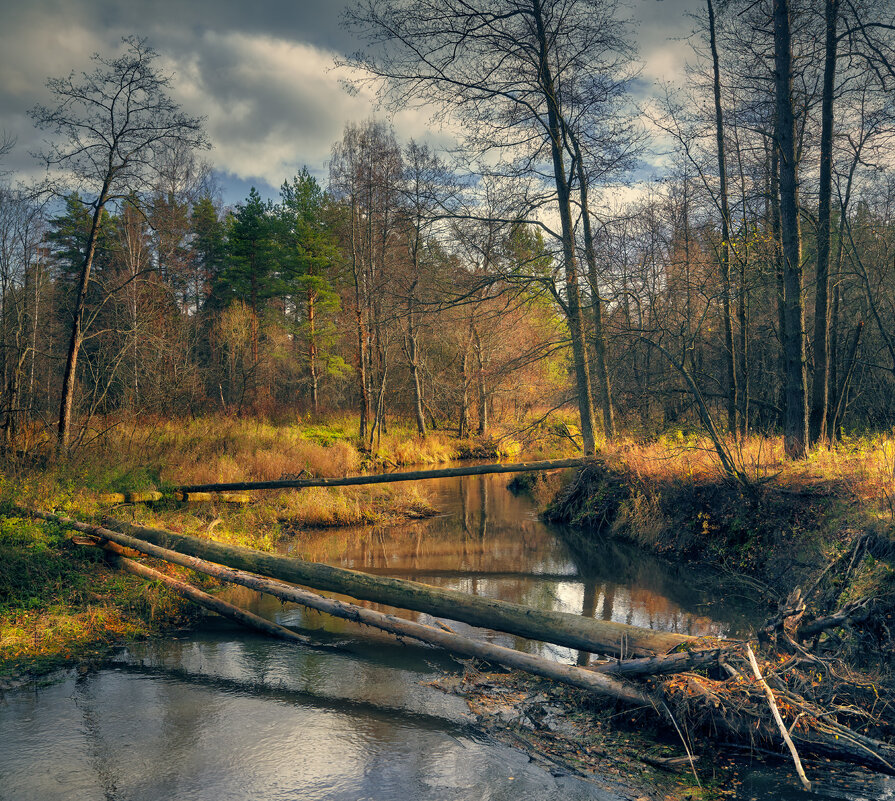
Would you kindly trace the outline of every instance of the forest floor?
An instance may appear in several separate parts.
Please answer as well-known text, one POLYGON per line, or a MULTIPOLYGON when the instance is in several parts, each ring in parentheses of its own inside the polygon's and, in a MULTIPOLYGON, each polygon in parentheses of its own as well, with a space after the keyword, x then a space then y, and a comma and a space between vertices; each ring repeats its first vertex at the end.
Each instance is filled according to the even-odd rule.
MULTIPOLYGON (((97 663, 115 647, 127 641, 163 634, 190 624, 196 614, 187 603, 164 588, 109 569, 96 549, 77 547, 62 527, 21 518, 16 508, 53 510, 81 520, 99 522, 104 514, 124 517, 134 522, 264 550, 274 550, 282 539, 298 537, 315 528, 380 524, 436 513, 425 493, 409 483, 263 493, 243 505, 206 502, 183 504, 170 499, 148 504, 111 504, 103 496, 113 492, 158 490, 167 493, 180 484, 271 480, 299 475, 335 477, 411 464, 435 464, 463 459, 517 456, 520 446, 512 437, 459 439, 437 430, 424 439, 404 425, 394 423, 373 450, 363 448, 356 436, 356 421, 345 416, 321 420, 278 421, 216 417, 182 421, 142 419, 138 422, 98 420, 65 462, 56 460, 39 438, 23 444, 16 459, 6 461, 0 474, 0 690, 66 665, 97 663)), ((546 456, 565 455, 560 442, 538 452, 546 456)))

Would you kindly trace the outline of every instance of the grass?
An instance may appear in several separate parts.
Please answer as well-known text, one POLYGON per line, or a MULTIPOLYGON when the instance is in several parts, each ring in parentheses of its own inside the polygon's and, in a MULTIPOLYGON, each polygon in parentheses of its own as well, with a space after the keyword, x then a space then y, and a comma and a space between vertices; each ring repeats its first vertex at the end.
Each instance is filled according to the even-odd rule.
MULTIPOLYGON (((817 447, 807 459, 794 461, 784 457, 782 437, 751 436, 739 442, 728 440, 727 445, 738 467, 755 483, 773 482, 791 490, 816 492, 831 489, 850 493, 882 515, 895 516, 895 433, 870 436, 851 436, 832 447, 817 447)), ((634 474, 662 484, 674 481, 701 482, 718 480, 722 476, 716 453, 709 440, 697 434, 674 431, 648 442, 620 439, 601 448, 601 456, 621 462, 634 474)))
POLYGON ((184 625, 189 613, 182 601, 161 587, 141 582, 107 568, 96 549, 74 546, 60 527, 17 517, 7 511, 7 515, 0 517, 0 676, 13 676, 26 672, 43 673, 72 661, 89 662, 100 660, 115 645, 154 634, 162 627, 184 625))
MULTIPOLYGON (((379 524, 431 515, 436 511, 418 488, 410 483, 258 493, 248 505, 165 502, 110 506, 102 501, 103 493, 155 489, 168 493, 177 485, 278 479, 294 475, 340 476, 410 464, 435 464, 465 457, 517 456, 521 444, 509 434, 461 441, 439 430, 422 439, 408 426, 394 421, 371 452, 356 437, 356 420, 342 415, 314 421, 212 416, 183 421, 145 417, 135 420, 97 419, 81 446, 65 461, 54 460, 48 448, 31 450, 25 457, 7 463, 0 475, 0 675, 47 671, 66 662, 97 660, 117 643, 164 632, 185 622, 186 605, 164 588, 109 570, 96 549, 75 546, 61 528, 17 517, 16 507, 57 511, 82 520, 100 520, 104 515, 261 550, 273 550, 286 540, 313 545, 314 554, 338 554, 340 533, 319 535, 325 528, 379 524)), ((548 446, 549 430, 538 453, 548 446)))

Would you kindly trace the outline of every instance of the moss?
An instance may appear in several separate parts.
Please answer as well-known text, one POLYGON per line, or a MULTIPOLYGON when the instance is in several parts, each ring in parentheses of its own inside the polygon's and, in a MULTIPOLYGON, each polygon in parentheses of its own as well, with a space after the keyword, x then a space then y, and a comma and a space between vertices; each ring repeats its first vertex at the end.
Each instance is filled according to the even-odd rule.
POLYGON ((91 662, 101 659, 112 648, 128 640, 150 636, 175 626, 182 626, 188 618, 185 603, 165 589, 107 568, 99 549, 74 546, 60 527, 5 515, 0 517, 0 675, 9 676, 25 672, 42 673, 73 662, 91 662))

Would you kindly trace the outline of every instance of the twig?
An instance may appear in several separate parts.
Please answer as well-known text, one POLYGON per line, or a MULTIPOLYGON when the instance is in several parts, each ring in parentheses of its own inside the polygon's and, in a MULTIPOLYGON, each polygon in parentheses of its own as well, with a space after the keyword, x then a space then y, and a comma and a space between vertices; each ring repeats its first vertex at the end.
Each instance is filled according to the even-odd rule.
POLYGON ((750 646, 747 642, 746 650, 754 675, 764 690, 773 715, 783 738, 791 754, 796 770, 803 785, 807 791, 811 791, 811 784, 804 771, 798 753, 781 716, 773 694, 772 690, 762 676, 755 655, 750 646))

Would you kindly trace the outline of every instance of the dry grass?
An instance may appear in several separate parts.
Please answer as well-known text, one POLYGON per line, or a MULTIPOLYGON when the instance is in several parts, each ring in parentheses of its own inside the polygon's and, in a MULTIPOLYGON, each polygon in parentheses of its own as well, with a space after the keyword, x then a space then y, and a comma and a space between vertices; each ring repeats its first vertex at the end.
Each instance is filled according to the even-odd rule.
MULTIPOLYGON (((806 460, 792 461, 784 456, 782 437, 752 436, 741 442, 728 441, 727 445, 737 465, 747 477, 756 482, 773 482, 794 491, 828 491, 851 494, 857 499, 889 515, 895 514, 895 433, 870 437, 849 437, 832 447, 817 447, 806 460)), ((602 455, 607 459, 621 463, 633 474, 658 484, 677 482, 699 483, 719 480, 722 474, 717 455, 708 438, 676 432, 646 443, 623 439, 603 446, 602 455)))
POLYGON ((378 524, 397 518, 430 516, 435 511, 423 493, 416 487, 400 484, 391 487, 383 486, 336 488, 309 488, 297 493, 283 493, 275 504, 282 524, 292 526, 321 527, 378 524))
POLYGON ((438 432, 425 439, 411 436, 395 425, 374 455, 363 453, 355 443, 352 420, 335 418, 325 423, 294 422, 277 424, 266 420, 211 417, 187 421, 145 420, 112 426, 102 422, 103 436, 79 449, 67 463, 52 463, 35 468, 12 465, 0 477, 0 499, 23 507, 61 510, 81 519, 107 515, 265 550, 272 549, 284 534, 291 535, 304 528, 374 524, 396 519, 430 515, 435 511, 420 490, 404 484, 257 493, 246 507, 217 503, 193 503, 183 507, 167 501, 149 506, 104 506, 100 500, 103 492, 154 489, 168 491, 181 484, 270 480, 299 475, 342 476, 383 465, 444 461, 455 457, 457 442, 438 432))

